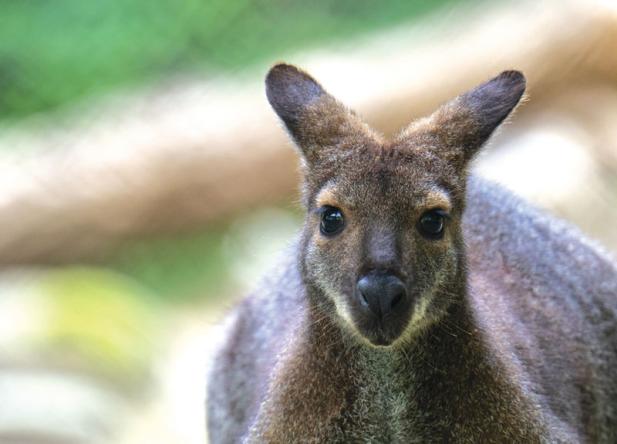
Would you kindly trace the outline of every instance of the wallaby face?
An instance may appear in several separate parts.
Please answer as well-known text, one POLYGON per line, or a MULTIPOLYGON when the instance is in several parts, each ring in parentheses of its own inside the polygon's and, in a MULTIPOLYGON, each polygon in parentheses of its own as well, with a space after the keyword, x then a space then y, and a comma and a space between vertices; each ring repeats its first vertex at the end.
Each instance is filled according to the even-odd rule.
POLYGON ((417 332, 439 319, 464 291, 453 291, 461 281, 465 265, 461 229, 467 166, 474 154, 517 104, 525 88, 525 78, 518 72, 508 71, 446 104, 429 117, 412 124, 392 141, 385 141, 330 95, 311 77, 290 65, 276 65, 266 79, 268 99, 302 152, 304 172, 304 200, 307 212, 304 228, 300 262, 305 283, 320 289, 325 298, 319 304, 328 316, 333 316, 343 329, 362 341, 375 346, 396 346, 412 339, 417 332))

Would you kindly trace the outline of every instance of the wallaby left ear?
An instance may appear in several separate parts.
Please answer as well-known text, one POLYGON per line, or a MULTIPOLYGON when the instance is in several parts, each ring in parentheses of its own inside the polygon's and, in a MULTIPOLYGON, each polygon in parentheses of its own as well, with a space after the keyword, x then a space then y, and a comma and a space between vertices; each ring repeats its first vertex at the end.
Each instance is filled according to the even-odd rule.
POLYGON ((512 111, 519 102, 525 90, 526 84, 525 78, 521 72, 512 70, 503 72, 494 78, 461 95, 442 106, 428 118, 414 123, 401 135, 402 140, 408 136, 421 134, 430 135, 437 139, 438 148, 444 156, 449 158, 467 163, 488 139, 494 131, 512 111))
POLYGON ((284 123, 309 165, 315 163, 320 157, 322 152, 326 152, 331 148, 343 149, 358 144, 358 140, 364 136, 372 134, 368 126, 359 119, 355 114, 344 106, 322 88, 320 84, 308 74, 292 65, 284 64, 278 64, 271 68, 266 78, 266 95, 272 107, 284 123))

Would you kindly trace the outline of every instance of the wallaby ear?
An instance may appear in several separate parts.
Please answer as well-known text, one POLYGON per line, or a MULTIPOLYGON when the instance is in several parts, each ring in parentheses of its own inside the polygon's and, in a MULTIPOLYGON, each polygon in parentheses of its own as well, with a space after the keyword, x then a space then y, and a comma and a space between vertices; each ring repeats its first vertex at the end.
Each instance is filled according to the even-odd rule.
POLYGON ((525 78, 521 72, 512 70, 503 72, 494 78, 461 95, 442 106, 427 119, 422 120, 413 124, 402 134, 401 138, 410 137, 420 134, 429 135, 437 139, 440 154, 464 166, 487 140, 493 132, 505 119, 519 102, 525 90, 526 84, 525 78))
POLYGON ((323 89, 319 83, 306 73, 291 65, 285 64, 278 64, 271 68, 266 78, 266 94, 269 102, 275 111, 284 123, 290 134, 309 162, 315 161, 324 148, 343 148, 357 138, 370 133, 370 129, 351 112, 323 89))

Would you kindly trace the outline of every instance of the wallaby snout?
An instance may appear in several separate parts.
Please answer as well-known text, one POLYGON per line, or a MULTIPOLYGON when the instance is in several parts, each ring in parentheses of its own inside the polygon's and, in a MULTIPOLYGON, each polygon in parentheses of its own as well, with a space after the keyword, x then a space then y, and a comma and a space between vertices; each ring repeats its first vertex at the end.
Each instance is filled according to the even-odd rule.
POLYGON ((401 314, 409 308, 409 302, 407 296, 407 291, 403 282, 395 275, 388 273, 372 272, 361 277, 357 286, 360 305, 382 322, 388 322, 389 318, 394 315, 401 314))

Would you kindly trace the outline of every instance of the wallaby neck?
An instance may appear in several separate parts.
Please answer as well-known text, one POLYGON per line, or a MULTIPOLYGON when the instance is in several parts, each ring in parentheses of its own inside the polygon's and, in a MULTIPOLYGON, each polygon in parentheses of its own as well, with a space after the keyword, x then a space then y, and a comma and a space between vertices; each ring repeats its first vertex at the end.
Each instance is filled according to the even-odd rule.
POLYGON ((404 346, 376 348, 363 343, 325 311, 323 294, 307 285, 306 304, 303 318, 293 333, 294 341, 286 348, 274 370, 267 398, 251 431, 248 442, 292 442, 299 436, 312 436, 319 442, 353 442, 367 436, 380 436, 386 442, 419 442, 460 439, 464 435, 481 429, 489 441, 504 436, 504 430, 508 430, 508 439, 518 442, 537 442, 542 433, 536 413, 515 389, 499 359, 492 355, 480 328, 474 324, 474 317, 468 300, 464 297, 452 304, 441 320, 431 325, 404 346), (494 412, 490 419, 482 412, 494 412))
MULTIPOLYGON (((427 436, 450 433, 447 426, 435 431, 434 424, 464 424, 484 428, 489 436, 498 436, 505 423, 516 434, 512 437, 534 437, 539 435, 536 418, 510 380, 499 358, 493 354, 482 329, 476 323, 471 305, 464 288, 458 287, 460 299, 452 303, 443 317, 409 341, 395 347, 377 348, 365 344, 325 313, 319 301, 324 296, 316 293, 308 295, 309 302, 306 321, 302 327, 301 358, 295 360, 305 371, 300 379, 319 387, 330 387, 328 396, 331 433, 351 422, 358 432, 387 437, 393 442, 408 442, 408 436, 427 436), (494 424, 485 424, 486 418, 474 413, 488 410, 501 412, 493 417, 494 424), (344 411, 349 416, 343 419, 335 415, 344 411)), ((452 298, 452 292, 445 295, 434 295, 452 298)))

